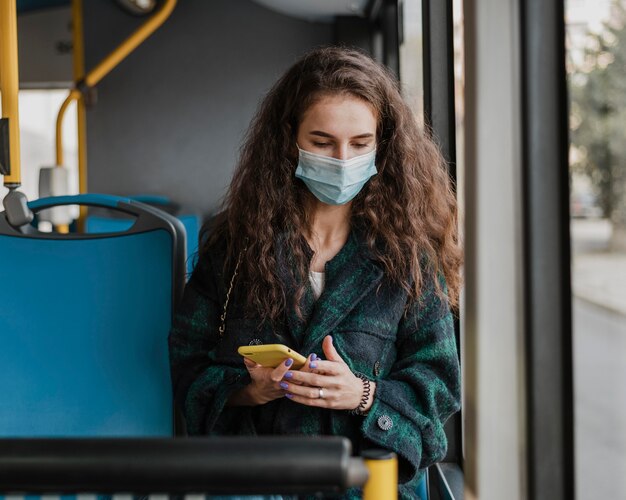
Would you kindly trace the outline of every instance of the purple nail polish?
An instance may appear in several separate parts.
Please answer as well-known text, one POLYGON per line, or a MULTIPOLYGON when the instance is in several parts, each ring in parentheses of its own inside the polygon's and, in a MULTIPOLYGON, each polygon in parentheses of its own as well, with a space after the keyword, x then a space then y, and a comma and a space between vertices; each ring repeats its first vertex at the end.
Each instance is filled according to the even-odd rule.
POLYGON ((293 377, 293 373, 291 372, 287 372, 286 374, 285 372, 284 378, 288 378, 289 379, 293 377))
POLYGON ((309 366, 310 366, 311 369, 313 369, 317 368, 317 363, 313 362, 311 362, 309 366))
POLYGON ((294 398, 293 397, 293 395, 289 393, 286 393, 285 396, 290 399, 294 398))
POLYGON ((314 353, 312 354, 311 355, 311 361, 316 361, 314 360, 318 359, 316 354, 314 353))
POLYGON ((285 382, 280 382, 280 387, 283 389, 288 389, 289 385, 285 382))
POLYGON ((290 358, 288 358, 285 362, 285 366, 289 367, 290 366, 293 364, 293 360, 290 358))

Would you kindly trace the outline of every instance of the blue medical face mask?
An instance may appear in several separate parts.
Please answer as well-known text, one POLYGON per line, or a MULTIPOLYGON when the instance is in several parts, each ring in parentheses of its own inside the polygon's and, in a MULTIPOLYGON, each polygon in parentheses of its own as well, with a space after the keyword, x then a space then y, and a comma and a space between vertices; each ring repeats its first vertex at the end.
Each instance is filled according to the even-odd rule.
POLYGON ((296 170, 295 176, 303 181, 314 196, 324 203, 332 205, 341 205, 350 201, 358 194, 369 179, 378 172, 375 165, 376 149, 368 153, 346 160, 342 160, 309 152, 299 148, 299 162, 296 170))

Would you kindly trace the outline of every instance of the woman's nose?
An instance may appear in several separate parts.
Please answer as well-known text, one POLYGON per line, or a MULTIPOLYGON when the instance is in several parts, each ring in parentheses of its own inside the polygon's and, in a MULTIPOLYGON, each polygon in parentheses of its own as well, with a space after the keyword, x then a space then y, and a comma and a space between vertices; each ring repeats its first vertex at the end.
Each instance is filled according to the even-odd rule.
POLYGON ((349 159, 349 145, 347 144, 339 144, 335 152, 335 156, 334 156, 336 159, 345 160, 349 159))

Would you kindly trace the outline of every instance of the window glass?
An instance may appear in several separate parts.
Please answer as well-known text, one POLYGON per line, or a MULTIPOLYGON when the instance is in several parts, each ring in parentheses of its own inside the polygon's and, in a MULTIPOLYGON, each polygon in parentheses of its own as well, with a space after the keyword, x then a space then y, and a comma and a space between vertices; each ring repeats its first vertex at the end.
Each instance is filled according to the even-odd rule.
POLYGON ((626 119, 626 2, 610 0, 567 0, 566 5, 566 24, 567 62, 570 102, 570 213, 571 217, 573 302, 576 474, 577 498, 584 500, 600 498, 618 498, 624 494, 623 473, 626 469, 626 322, 626 142, 624 134, 626 119))
POLYGON ((400 76, 403 94, 411 107, 420 124, 423 125, 424 120, 423 116, 424 112, 423 102, 424 98, 423 75, 423 40, 422 19, 421 0, 402 0, 400 7, 402 27, 401 28, 402 38, 400 46, 400 76))

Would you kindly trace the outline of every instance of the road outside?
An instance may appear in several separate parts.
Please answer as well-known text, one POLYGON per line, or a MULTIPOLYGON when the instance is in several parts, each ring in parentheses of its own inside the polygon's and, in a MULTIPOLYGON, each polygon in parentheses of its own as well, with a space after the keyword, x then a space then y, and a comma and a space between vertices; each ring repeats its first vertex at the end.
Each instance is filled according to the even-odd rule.
POLYGON ((576 462, 577 500, 593 500, 601 498, 623 498, 626 490, 626 383, 626 254, 610 253, 608 246, 611 228, 608 221, 600 219, 578 219, 572 221, 572 279, 575 298, 573 304, 576 462))

